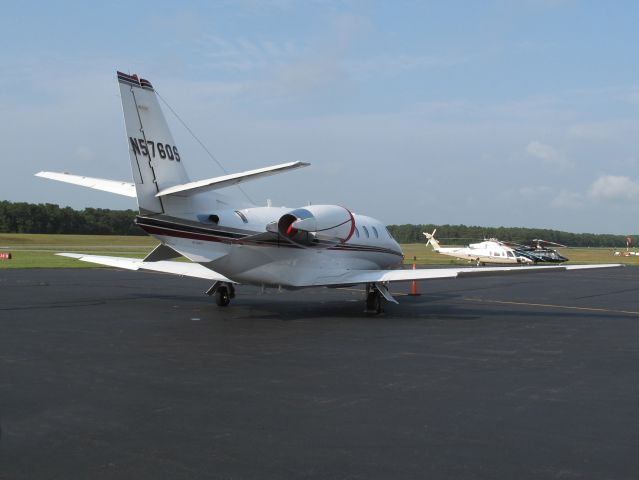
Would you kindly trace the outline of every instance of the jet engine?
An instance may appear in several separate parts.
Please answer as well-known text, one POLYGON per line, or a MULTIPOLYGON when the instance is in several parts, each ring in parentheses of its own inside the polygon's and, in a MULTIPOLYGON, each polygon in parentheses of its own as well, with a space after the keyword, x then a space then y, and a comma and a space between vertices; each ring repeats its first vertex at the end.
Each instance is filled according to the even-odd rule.
POLYGON ((276 226, 278 233, 294 243, 305 246, 326 247, 336 244, 345 242, 352 236, 355 229, 355 221, 351 212, 346 208, 335 205, 314 205, 296 209, 281 216, 276 226))

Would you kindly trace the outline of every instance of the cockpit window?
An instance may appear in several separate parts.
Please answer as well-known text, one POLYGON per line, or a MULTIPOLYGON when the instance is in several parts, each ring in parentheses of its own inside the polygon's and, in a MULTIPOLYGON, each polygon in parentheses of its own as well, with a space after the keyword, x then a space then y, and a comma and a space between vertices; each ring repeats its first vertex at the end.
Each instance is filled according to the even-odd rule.
POLYGON ((385 227, 385 230, 389 238, 394 239, 394 238, 388 229, 388 228, 385 227))
POLYGON ((366 226, 362 226, 364 233, 367 238, 371 237, 370 236, 369 232, 366 226))
POLYGON ((379 238, 379 235, 377 230, 376 227, 373 226, 372 228, 374 236, 376 237, 374 238, 379 238))
POLYGON ((359 230, 356 226, 354 230, 356 238, 359 238, 360 236, 359 230))
POLYGON ((234 212, 241 218, 244 223, 248 223, 248 219, 247 218, 241 211, 237 210, 234 212))
POLYGON ((507 253, 508 258, 509 257, 514 257, 514 256, 513 252, 509 251, 507 253))

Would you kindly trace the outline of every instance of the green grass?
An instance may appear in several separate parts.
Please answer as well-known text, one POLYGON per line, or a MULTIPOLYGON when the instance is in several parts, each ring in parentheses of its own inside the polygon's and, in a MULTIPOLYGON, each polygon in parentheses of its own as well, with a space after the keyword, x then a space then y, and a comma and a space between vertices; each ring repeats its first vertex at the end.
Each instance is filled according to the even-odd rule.
POLYGON ((118 246, 138 248, 143 247, 153 248, 159 242, 150 236, 126 236, 104 235, 75 235, 53 234, 14 234, 0 233, 0 247, 46 248, 51 246, 90 247, 113 247, 118 246))
POLYGON ((460 261, 448 256, 435 253, 430 246, 428 248, 425 243, 419 243, 415 244, 402 244, 401 246, 405 256, 404 264, 413 264, 413 258, 416 257, 416 263, 420 265, 426 264, 441 265, 453 265, 466 264, 467 262, 460 261))
MULTIPOLYGON (((91 253, 89 254, 142 258, 158 244, 157 240, 147 236, 62 235, 9 234, 0 234, 0 252, 11 252, 12 260, 0 260, 0 269, 15 268, 98 268, 98 265, 54 255, 59 252, 91 253)), ((599 248, 563 248, 560 252, 569 258, 571 263, 622 263, 630 265, 639 265, 639 256, 625 257, 612 255, 615 249, 599 248)), ((469 263, 436 253, 423 243, 402 245, 405 256, 405 264, 412 264, 414 256, 418 265, 469 265, 469 263)))
POLYGON ((99 268, 100 266, 93 264, 55 255, 60 252, 86 253, 90 254, 142 258, 154 248, 158 243, 154 238, 147 236, 73 235, 17 234, 0 234, 0 252, 11 252, 12 260, 0 260, 0 269, 13 268, 99 268))
MULTIPOLYGON (((623 251, 623 249, 605 248, 562 248, 557 251, 569 259, 569 264, 608 263, 620 263, 630 265, 639 265, 639 256, 624 257, 612 255, 616 251, 623 251)), ((413 260, 413 255, 417 257, 416 263, 421 264, 458 265, 469 265, 469 262, 438 254, 424 244, 403 244, 402 246, 405 256, 405 264, 412 264, 413 260)))
MULTIPOLYGON (((0 260, 0 269, 9 268, 103 268, 99 265, 80 261, 76 259, 58 256, 54 252, 44 251, 30 251, 10 250, 12 255, 12 260, 0 260)), ((93 251, 87 252, 80 248, 72 250, 75 253, 88 253, 98 255, 104 255, 139 258, 143 258, 147 252, 134 253, 130 252, 93 251)))

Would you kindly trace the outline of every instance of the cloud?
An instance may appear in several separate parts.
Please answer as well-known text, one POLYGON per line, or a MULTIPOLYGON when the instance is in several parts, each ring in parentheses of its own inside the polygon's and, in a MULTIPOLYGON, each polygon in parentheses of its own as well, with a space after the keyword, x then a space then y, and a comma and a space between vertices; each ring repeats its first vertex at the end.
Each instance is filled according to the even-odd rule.
POLYGON ((540 160, 547 165, 562 168, 570 168, 574 167, 574 162, 567 158, 553 147, 549 145, 536 141, 532 141, 527 145, 526 150, 527 154, 540 160))
POLYGON ((198 43, 202 52, 203 63, 209 68, 218 71, 246 72, 266 68, 281 60, 284 55, 292 51, 292 46, 288 44, 278 44, 273 41, 258 42, 246 38, 232 39, 228 40, 224 38, 208 34, 202 36, 198 43))
POLYGON ((471 62, 476 58, 470 55, 466 56, 439 54, 418 55, 407 53, 386 53, 360 60, 354 60, 349 63, 349 68, 353 73, 363 75, 375 75, 392 73, 399 74, 421 70, 444 69, 453 67, 471 62))
POLYGON ((583 195, 573 192, 566 190, 562 190, 551 202, 551 206, 555 208, 566 209, 576 209, 582 207, 584 203, 583 195))
POLYGON ((574 125, 568 129, 568 133, 570 136, 580 140, 608 140, 611 136, 612 127, 610 125, 590 123, 591 124, 582 124, 574 125))
POLYGON ((526 186, 519 188, 518 192, 521 196, 528 197, 536 197, 548 194, 552 189, 547 186, 526 186))
POLYGON ((618 93, 617 99, 624 102, 629 103, 633 105, 639 105, 639 87, 630 87, 618 93))
POLYGON ((594 181, 589 190, 588 195, 595 200, 615 201, 626 200, 639 200, 639 184, 626 176, 603 175, 594 181))
MULTIPOLYGON (((216 34, 202 34, 195 46, 202 60, 198 65, 217 75, 226 75, 243 84, 243 94, 252 93, 255 97, 265 99, 280 99, 290 97, 311 96, 315 94, 350 86, 350 78, 353 62, 351 55, 354 47, 360 44, 373 28, 367 16, 348 14, 338 14, 331 17, 326 33, 308 36, 302 39, 286 39, 263 38, 258 35, 240 37, 236 36, 227 37, 216 34)), ((264 2, 256 1, 258 5, 271 5, 269 1, 264 2)), ((280 2, 274 1, 273 6, 279 6, 280 2)))

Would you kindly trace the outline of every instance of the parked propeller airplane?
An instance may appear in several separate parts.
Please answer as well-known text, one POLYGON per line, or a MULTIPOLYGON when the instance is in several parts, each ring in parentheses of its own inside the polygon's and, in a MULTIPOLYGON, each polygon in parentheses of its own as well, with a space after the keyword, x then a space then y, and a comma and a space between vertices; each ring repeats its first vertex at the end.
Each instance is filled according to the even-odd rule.
POLYGON ((516 250, 501 242, 495 239, 484 240, 483 242, 470 244, 465 247, 441 247, 439 243, 435 238, 436 228, 432 233, 422 232, 428 240, 427 245, 432 245, 434 251, 441 254, 451 256, 460 259, 474 262, 479 266, 489 263, 500 264, 523 264, 532 263, 533 261, 527 257, 519 254, 516 250))
MULTIPOLYGON (((366 284, 366 310, 378 313, 382 311, 383 299, 397 303, 388 289, 389 282, 458 277, 471 274, 498 274, 518 270, 510 267, 470 268, 399 269, 403 259, 402 250, 380 221, 336 205, 316 205, 297 208, 255 206, 219 193, 221 188, 308 166, 302 162, 293 162, 197 181, 190 181, 185 168, 185 161, 174 141, 159 104, 158 98, 150 82, 137 76, 117 72, 125 123, 133 183, 51 172, 38 172, 37 176, 137 198, 139 213, 134 222, 162 243, 142 260, 126 258, 68 253, 58 254, 84 261, 126 269, 156 271, 206 279, 213 282, 207 293, 214 296, 219 306, 226 306, 234 296, 236 283, 291 289, 320 286, 337 287, 358 284, 366 284), (169 261, 180 256, 186 257, 192 263, 169 261)), ((604 264, 551 267, 530 267, 542 271, 612 267, 604 264)))

